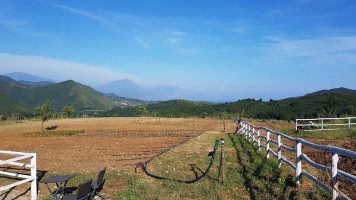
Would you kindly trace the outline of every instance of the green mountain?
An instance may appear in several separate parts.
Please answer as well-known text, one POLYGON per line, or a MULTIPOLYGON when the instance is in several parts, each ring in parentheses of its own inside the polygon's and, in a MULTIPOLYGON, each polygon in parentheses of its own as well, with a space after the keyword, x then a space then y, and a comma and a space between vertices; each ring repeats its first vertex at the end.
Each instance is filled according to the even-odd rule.
POLYGON ((112 93, 108 94, 102 94, 104 95, 113 101, 119 106, 117 107, 130 107, 140 105, 146 105, 155 102, 131 98, 126 97, 122 97, 112 93))
MULTIPOLYGON (((12 102, 16 104, 20 104, 32 110, 39 106, 43 104, 48 100, 50 101, 51 109, 55 112, 59 112, 66 105, 70 105, 74 107, 76 111, 89 110, 108 110, 113 108, 117 105, 113 101, 108 98, 100 93, 89 87, 73 81, 72 80, 66 81, 60 83, 43 86, 38 86, 22 85, 15 81, 4 76, 0 76, 0 91, 8 97, 10 97, 13 101, 12 102)), ((15 110, 12 112, 21 112, 21 110, 15 110)), ((6 102, 10 102, 10 98, 7 98, 6 102)), ((6 112, 0 109, 0 113, 4 113, 6 112)))
POLYGON ((102 114, 104 116, 115 116, 128 117, 139 116, 143 114, 140 108, 144 107, 147 111, 146 115, 157 116, 168 117, 166 116, 175 117, 183 117, 196 116, 200 116, 204 113, 206 109, 214 105, 213 103, 207 102, 197 102, 185 100, 168 100, 170 101, 165 101, 153 103, 146 105, 141 105, 140 107, 120 108, 119 107, 109 111, 102 114))
POLYGON ((305 96, 317 95, 328 94, 356 94, 356 90, 346 89, 348 88, 339 87, 341 88, 336 88, 328 90, 322 90, 312 93, 306 94, 305 96))
POLYGON ((0 114, 9 116, 10 115, 14 113, 23 113, 26 115, 32 114, 34 111, 22 105, 10 97, 9 97, 4 93, 0 91, 0 114))
MULTIPOLYGON (((342 89, 333 89, 328 92, 322 91, 300 97, 291 98, 280 100, 270 100, 268 103, 261 100, 249 99, 245 99, 230 103, 216 104, 201 102, 194 102, 182 100, 178 100, 166 101, 154 104, 145 105, 146 114, 153 116, 162 116, 183 117, 191 116, 206 117, 218 117, 238 118, 244 110, 244 117, 250 118, 265 119, 292 120, 299 118, 333 117, 348 116, 356 116, 356 94, 350 93, 351 90, 344 88, 342 89)), ((116 108, 105 113, 104 116, 139 116, 143 113, 142 108, 133 107, 135 108, 116 108)))

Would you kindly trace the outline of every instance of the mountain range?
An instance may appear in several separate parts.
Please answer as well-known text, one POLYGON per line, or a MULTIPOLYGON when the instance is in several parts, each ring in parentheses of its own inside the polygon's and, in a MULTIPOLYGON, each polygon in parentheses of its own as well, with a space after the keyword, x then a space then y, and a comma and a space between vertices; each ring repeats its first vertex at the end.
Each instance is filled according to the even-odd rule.
MULTIPOLYGON (((31 82, 31 84, 23 84, 27 82, 27 79, 24 83, 23 80, 17 81, 9 77, 0 75, 0 115, 10 115, 14 113, 22 113, 26 115, 31 115, 34 113, 34 109, 49 100, 52 111, 59 113, 63 107, 67 105, 73 106, 77 112, 85 110, 109 110, 117 106, 123 107, 147 104, 148 102, 136 99, 132 99, 118 96, 113 94, 103 94, 89 87, 72 80, 65 81, 58 83, 53 83, 46 85, 39 85, 38 82, 31 82)), ((42 82, 42 79, 36 79, 42 82)))
POLYGON ((119 80, 105 84, 95 88, 99 91, 105 93, 110 93, 115 94, 119 96, 139 99, 151 101, 163 100, 180 99, 198 100, 204 98, 201 94, 195 94, 194 92, 186 90, 173 86, 162 85, 151 87, 144 87, 138 84, 131 80, 127 79, 119 80))
POLYGON ((8 73, 3 75, 17 81, 18 82, 24 85, 29 85, 42 86, 47 85, 54 84, 56 81, 49 79, 25 73, 21 72, 16 72, 12 73, 8 73))
MULTIPOLYGON (((151 104, 152 102, 128 97, 133 97, 145 99, 155 99, 159 98, 163 100, 174 98, 177 99, 192 99, 197 98, 189 92, 172 86, 159 86, 148 88, 143 87, 128 79, 121 80, 110 83, 96 89, 105 93, 99 92, 86 85, 70 80, 57 83, 51 80, 22 73, 12 73, 8 75, 17 79, 0 75, 0 115, 10 115, 13 113, 22 113, 28 115, 34 115, 34 109, 49 100, 52 110, 58 113, 66 105, 70 105, 74 107, 77 112, 88 110, 110 110, 116 107, 122 108, 150 104, 147 109, 151 112, 166 114, 174 112, 179 116, 183 113, 184 116, 197 115, 202 112, 209 113, 224 112, 224 110, 228 113, 241 109, 249 110, 249 116, 259 118, 268 116, 269 117, 279 119, 287 119, 295 117, 293 113, 297 112, 301 115, 314 117, 325 111, 332 113, 328 109, 328 105, 339 105, 333 109, 335 113, 337 109, 344 108, 339 113, 353 114, 356 106, 355 100, 356 94, 356 90, 344 88, 336 88, 328 90, 322 90, 304 95, 305 96, 284 99, 276 101, 264 102, 261 100, 247 99, 229 103, 219 104, 211 104, 204 102, 180 101, 156 102, 156 104, 151 104), (282 108, 289 108, 287 109, 282 112, 282 108), (48 82, 48 84, 41 85, 44 82, 48 82), (289 113, 287 118, 285 113, 289 113)), ((119 111, 124 114, 118 116, 131 116, 138 112, 134 108, 119 111)))

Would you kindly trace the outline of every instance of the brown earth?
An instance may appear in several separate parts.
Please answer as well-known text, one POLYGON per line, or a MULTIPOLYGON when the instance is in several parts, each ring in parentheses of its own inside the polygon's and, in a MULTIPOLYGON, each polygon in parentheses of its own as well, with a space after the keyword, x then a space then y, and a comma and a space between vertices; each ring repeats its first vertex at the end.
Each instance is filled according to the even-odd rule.
MULTIPOLYGON (((51 128, 55 127, 53 131, 76 130, 83 130, 86 132, 77 135, 67 136, 39 136, 35 134, 27 135, 41 130, 41 121, 27 121, 23 123, 4 124, 0 126, 0 144, 1 150, 33 153, 37 153, 37 169, 39 174, 54 173, 62 174, 79 173, 87 173, 96 172, 106 166, 108 171, 127 169, 133 169, 137 163, 146 161, 146 160, 167 148, 177 144, 190 137, 211 129, 218 126, 222 130, 222 125, 221 121, 214 120, 192 119, 143 118, 88 118, 84 119, 69 119, 51 120, 44 123, 45 127, 51 128)), ((2 165, 0 170, 15 171, 17 168, 2 165)), ((10 157, 0 153, 0 160, 10 159, 10 157)), ((41 188, 44 184, 40 184, 40 191, 44 191, 48 195, 46 189, 41 188)), ((2 193, 0 191, 0 198, 3 198, 2 193)), ((4 185, 0 181, 0 186, 4 185)), ((25 199, 29 197, 22 197, 25 199)))

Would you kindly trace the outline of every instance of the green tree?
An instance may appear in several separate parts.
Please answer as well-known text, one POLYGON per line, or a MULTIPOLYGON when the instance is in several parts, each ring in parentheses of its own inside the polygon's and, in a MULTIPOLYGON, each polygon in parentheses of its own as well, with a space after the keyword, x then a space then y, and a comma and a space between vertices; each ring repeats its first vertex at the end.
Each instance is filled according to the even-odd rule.
POLYGON ((141 116, 147 116, 149 114, 149 110, 148 112, 146 106, 140 105, 138 106, 137 107, 137 112, 138 110, 141 114, 141 116))
POLYGON ((43 131, 43 126, 44 122, 48 120, 51 116, 53 114, 51 114, 49 101, 47 99, 46 103, 41 106, 40 106, 36 108, 36 112, 39 114, 42 121, 42 133, 43 131))
POLYGON ((71 116, 75 111, 73 106, 66 105, 62 110, 64 113, 66 117, 67 118, 71 116))

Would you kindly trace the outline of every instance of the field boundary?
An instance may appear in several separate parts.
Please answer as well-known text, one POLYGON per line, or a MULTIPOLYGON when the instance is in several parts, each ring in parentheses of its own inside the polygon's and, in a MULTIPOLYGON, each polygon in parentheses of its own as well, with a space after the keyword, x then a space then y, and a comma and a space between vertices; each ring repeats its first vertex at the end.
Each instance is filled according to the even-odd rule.
POLYGON ((345 156, 356 160, 356 152, 336 147, 316 144, 306 141, 300 138, 295 138, 291 137, 279 132, 274 131, 264 127, 257 127, 245 121, 241 121, 240 126, 240 133, 244 135, 247 140, 252 140, 253 144, 258 144, 258 149, 265 148, 266 150, 266 156, 268 159, 270 153, 278 159, 278 167, 281 167, 282 161, 289 165, 295 170, 295 174, 296 184, 299 185, 300 183, 300 179, 302 174, 320 186, 327 191, 332 194, 332 199, 335 200, 336 198, 345 199, 351 199, 338 190, 337 182, 338 177, 342 178, 354 184, 356 183, 356 176, 343 171, 338 169, 337 165, 339 160, 339 155, 345 156), (328 167, 315 162, 302 153, 302 144, 323 151, 330 150, 332 167, 328 167), (333 188, 330 188, 320 181, 315 177, 306 171, 302 170, 302 159, 307 163, 312 166, 316 168, 324 171, 331 172, 332 176, 331 184, 333 188), (282 148, 292 152, 295 152, 296 158, 295 164, 288 160, 282 156, 282 148), (296 143, 296 148, 288 147, 282 144, 282 137, 288 140, 296 143), (277 154, 269 147, 270 143, 278 144, 278 150, 277 154), (277 136, 277 141, 270 139, 270 134, 273 134, 277 136), (266 146, 261 144, 260 138, 266 139, 266 146), (266 136, 260 134, 260 130, 266 130, 266 136))
POLYGON ((337 130, 341 128, 333 128, 325 129, 325 127, 336 126, 341 127, 345 126, 349 129, 350 129, 352 125, 356 125, 356 123, 351 123, 351 120, 355 120, 356 118, 356 117, 346 117, 342 118, 323 118, 305 119, 296 119, 296 128, 294 129, 298 130, 298 128, 303 128, 303 129, 305 131, 325 130, 337 130), (348 123, 344 123, 332 124, 324 123, 327 121, 334 121, 336 120, 348 120, 348 123), (303 123, 300 123, 298 126, 298 121, 302 122, 306 120, 307 124, 303 123), (320 121, 320 124, 316 124, 312 121, 320 121), (304 128, 313 128, 309 130, 304 128))
POLYGON ((3 165, 11 165, 23 167, 28 168, 30 168, 30 175, 28 175, 17 173, 8 172, 4 171, 0 171, 0 175, 1 174, 8 176, 23 178, 23 180, 18 181, 14 183, 1 187, 0 186, 0 191, 9 190, 9 189, 28 182, 31 182, 31 198, 32 200, 36 200, 37 196, 37 182, 36 161, 36 153, 28 153, 9 151, 0 151, 0 153, 4 154, 17 156, 17 157, 6 160, 0 160, 0 166, 3 165), (18 163, 17 161, 25 159, 27 159, 30 158, 30 164, 18 163))

